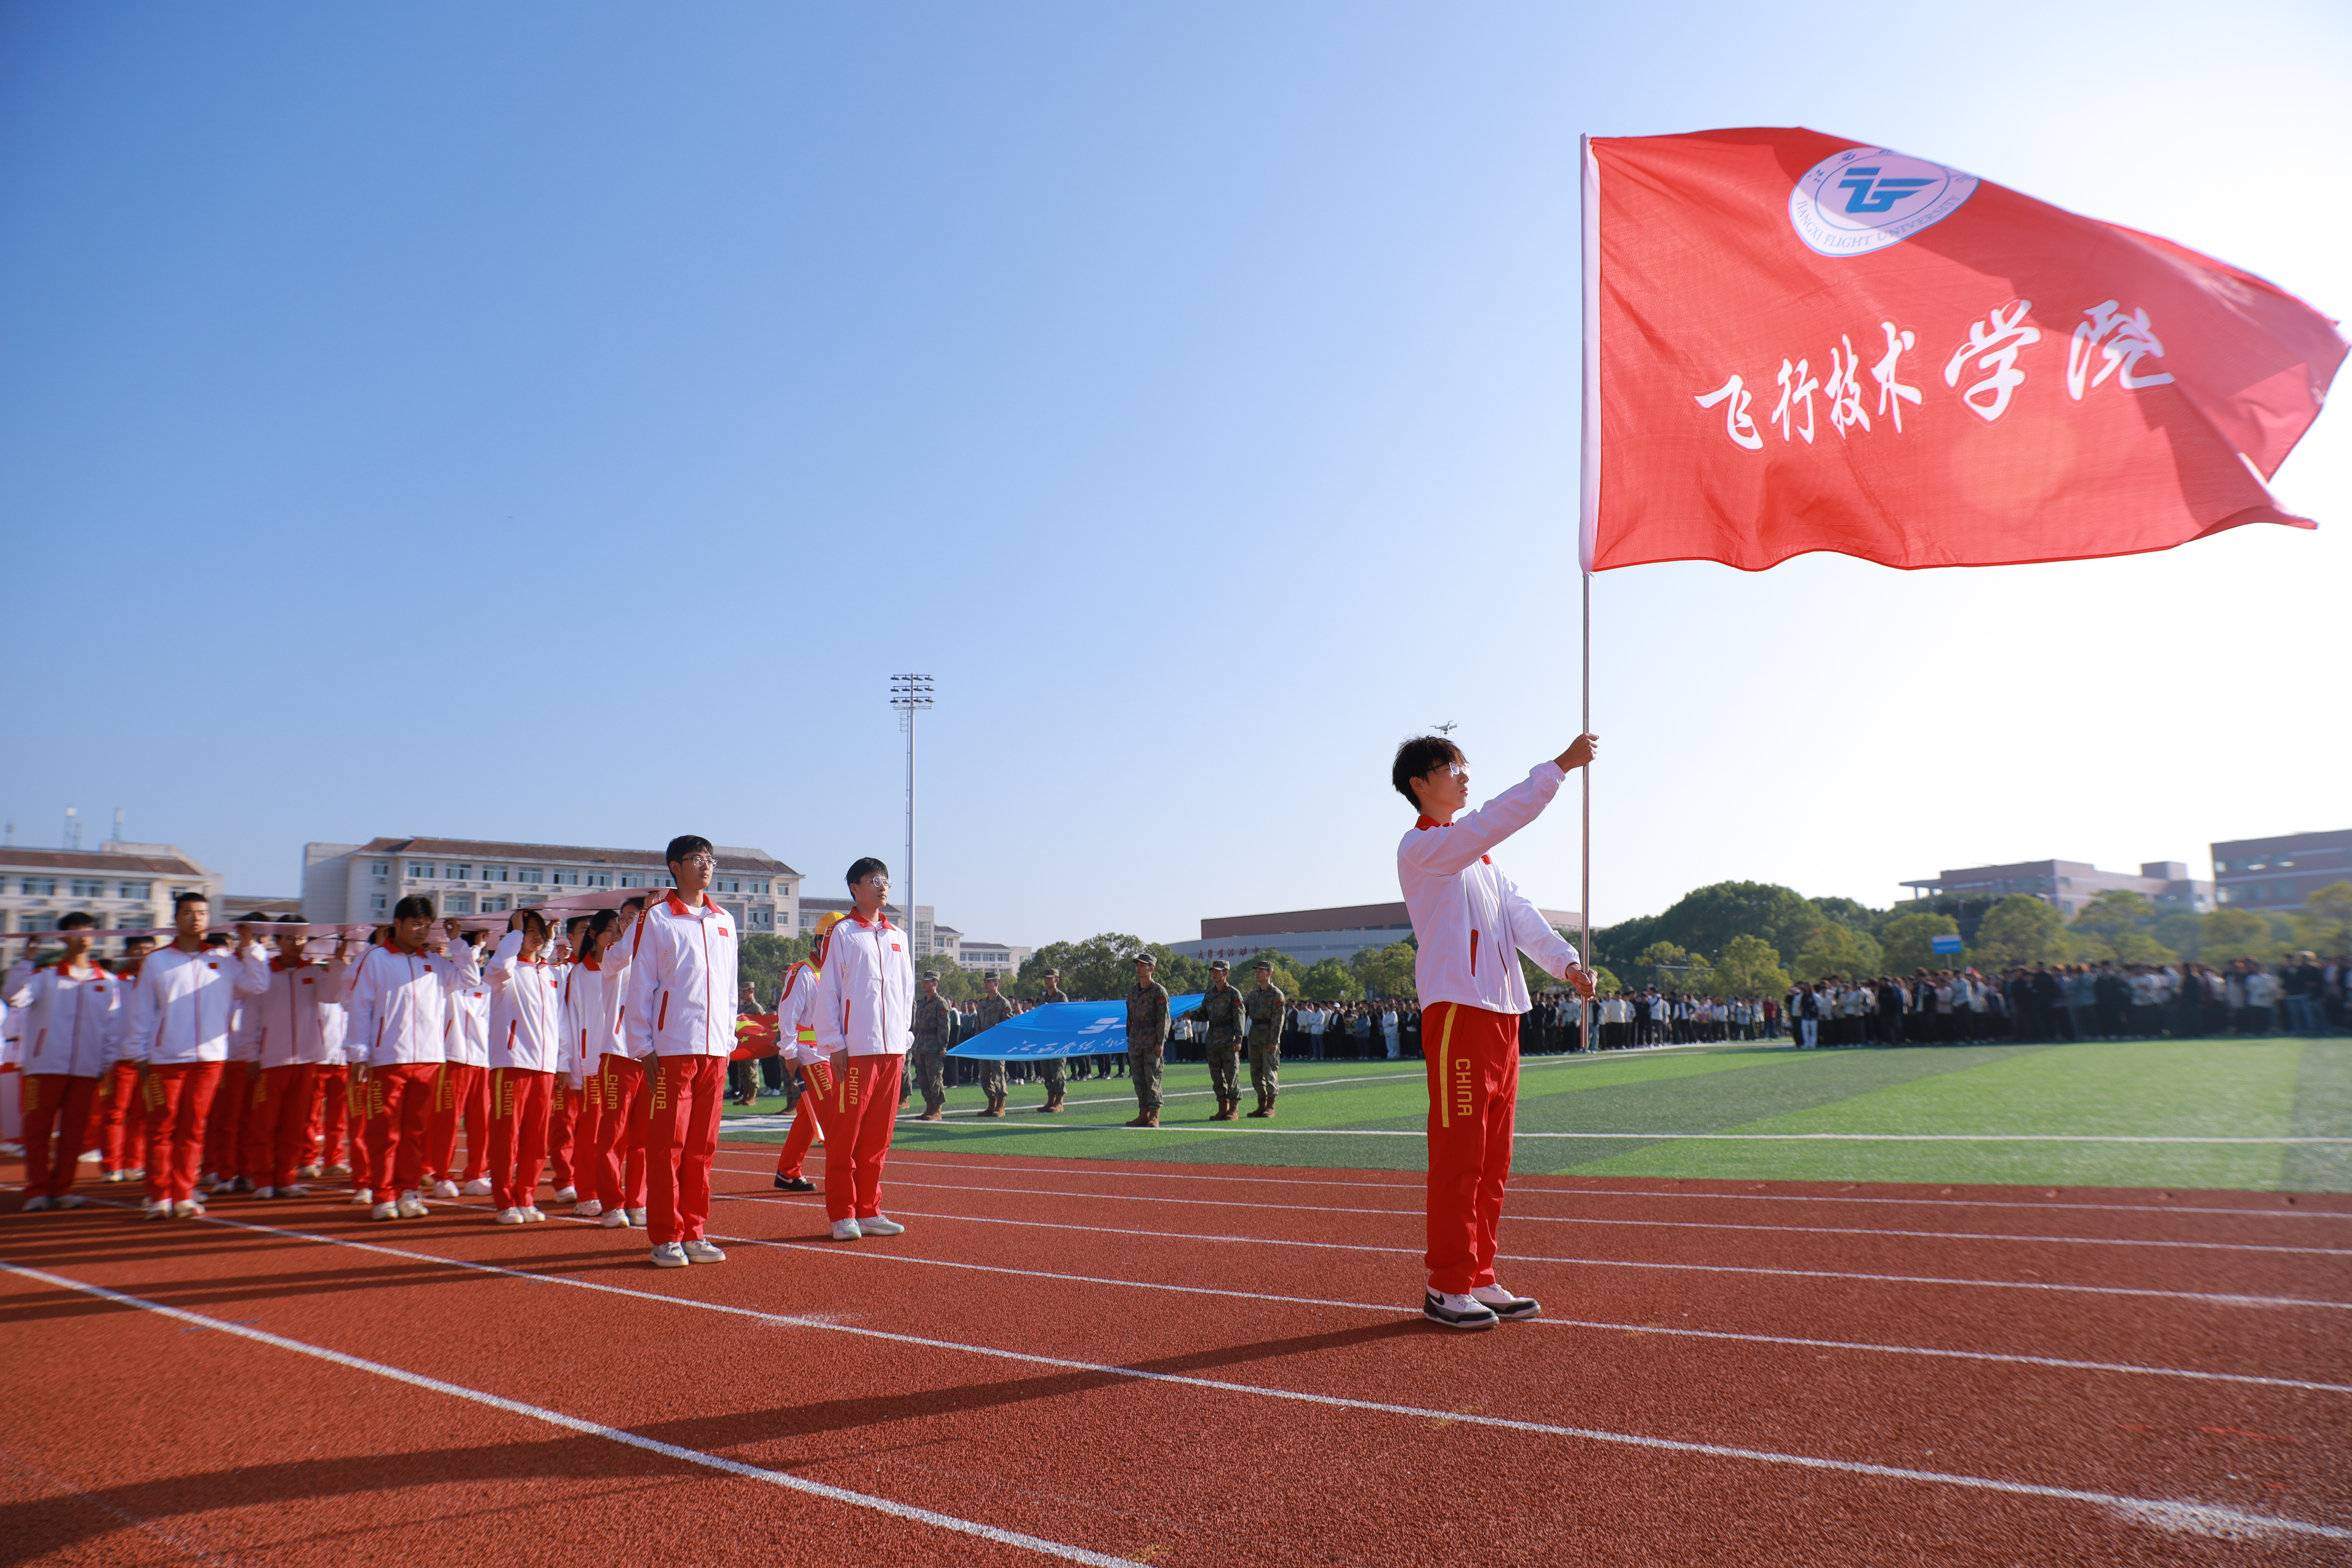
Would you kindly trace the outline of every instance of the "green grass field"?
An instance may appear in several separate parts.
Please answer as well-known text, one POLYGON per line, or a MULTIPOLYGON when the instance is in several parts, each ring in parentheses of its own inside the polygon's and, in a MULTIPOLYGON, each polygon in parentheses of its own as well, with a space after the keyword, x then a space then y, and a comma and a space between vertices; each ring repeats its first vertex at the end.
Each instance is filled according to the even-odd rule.
MULTIPOLYGON (((1515 1168, 1523 1172, 1638 1176, 2352 1192, 2352 1040, 2263 1039, 1797 1051, 1761 1045, 1601 1057, 1528 1058, 1523 1065, 1515 1168)), ((1420 1170, 1426 1098, 1420 1062, 1285 1063, 1278 1120, 1212 1124, 1206 1067, 1179 1063, 1166 1071, 1161 1130, 1121 1128, 1136 1109, 1125 1079, 1073 1082, 1066 1115, 1035 1115, 1043 1089, 1016 1088, 1005 1121, 979 1121, 977 1088, 952 1089, 944 1123, 900 1122, 895 1146, 902 1151, 955 1149, 1054 1158, 1420 1170)), ((776 1142, 782 1131, 751 1126, 730 1107, 729 1136, 776 1142)))

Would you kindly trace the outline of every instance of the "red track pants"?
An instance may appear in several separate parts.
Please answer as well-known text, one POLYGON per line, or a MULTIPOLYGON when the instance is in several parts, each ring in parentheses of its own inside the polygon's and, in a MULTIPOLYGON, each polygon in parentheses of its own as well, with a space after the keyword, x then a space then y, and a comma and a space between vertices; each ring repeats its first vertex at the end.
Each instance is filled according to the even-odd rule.
POLYGON ((349 1123, 349 1088, 351 1068, 341 1064, 314 1066, 306 1129, 306 1163, 322 1167, 347 1163, 345 1146, 349 1123))
POLYGON ((647 1238, 655 1246, 703 1237, 710 1206, 710 1178, 721 1116, 727 1058, 699 1055, 660 1057, 646 1097, 647 1238))
POLYGON ((192 1201, 210 1111, 226 1064, 216 1060, 149 1066, 144 1094, 147 1115, 147 1173, 144 1191, 149 1198, 175 1203, 192 1201))
POLYGON ((420 1191, 434 1088, 443 1064, 426 1062, 370 1067, 366 1087, 368 1113, 365 1128, 369 1176, 377 1204, 394 1201, 404 1192, 420 1191))
POLYGON ((262 1068, 247 1110, 245 1135, 246 1158, 242 1173, 258 1187, 282 1188, 292 1184, 307 1147, 307 1125, 316 1067, 311 1064, 290 1064, 262 1068))
POLYGON ((103 1171, 142 1169, 145 1163, 146 1114, 141 1097, 140 1064, 134 1061, 118 1061, 100 1078, 98 1094, 99 1140, 103 1171))
POLYGON ((805 1157, 820 1131, 816 1104, 824 1098, 809 1089, 803 1074, 803 1091, 798 1101, 794 1121, 786 1140, 781 1148, 777 1166, 777 1175, 788 1178, 801 1177, 805 1157))
POLYGON ((597 1174, 595 1149, 602 1131, 602 1097, 590 1094, 584 1079, 582 1089, 572 1089, 566 1081, 559 1084, 568 1102, 574 1107, 571 1176, 578 1200, 584 1201, 594 1198, 597 1174))
POLYGON ((222 1068, 203 1133, 201 1172, 220 1180, 231 1179, 241 1173, 244 1152, 243 1133, 259 1064, 233 1060, 222 1063, 222 1068))
POLYGON ((878 1215, 881 1177, 894 1131, 906 1058, 899 1055, 852 1056, 842 1054, 831 1058, 835 1083, 822 1117, 827 1149, 825 1202, 829 1220, 878 1215))
POLYGON ((436 1087, 432 1118, 427 1130, 426 1177, 469 1182, 483 1174, 488 1158, 488 1068, 472 1064, 446 1063, 436 1087), (462 1176, 456 1162, 457 1139, 461 1120, 467 1132, 467 1159, 462 1176))
POLYGON ((551 1090, 556 1080, 552 1073, 508 1068, 490 1069, 488 1163, 494 1204, 499 1209, 532 1207, 545 1158, 550 1119, 551 1090))
POLYGON ((354 1190, 373 1192, 372 1169, 369 1153, 366 1128, 373 1100, 374 1090, 364 1068, 346 1068, 345 1114, 349 1131, 349 1150, 352 1184, 354 1190))
POLYGON ((646 1149, 647 1124, 645 1103, 645 1075, 638 1063, 624 1055, 607 1054, 601 1057, 601 1071, 586 1080, 585 1093, 595 1106, 594 1128, 585 1160, 587 1174, 595 1182, 593 1194, 604 1210, 646 1207, 646 1149))
POLYGON ((573 1157, 580 1097, 571 1092, 567 1079, 556 1079, 551 1089, 546 1132, 547 1159, 553 1186, 559 1190, 569 1187, 578 1190, 573 1157))
POLYGON ((100 1079, 62 1074, 20 1075, 26 1197, 64 1195, 73 1186, 79 1153, 90 1144, 91 1125, 100 1079), (57 1140, 54 1156, 50 1148, 53 1131, 57 1140))
POLYGON ((1459 1294, 1494 1282, 1498 1225, 1512 1154, 1518 1067, 1518 1016, 1443 1002, 1423 1011, 1423 1045, 1430 1101, 1427 1120, 1426 1259, 1432 1290, 1459 1294))

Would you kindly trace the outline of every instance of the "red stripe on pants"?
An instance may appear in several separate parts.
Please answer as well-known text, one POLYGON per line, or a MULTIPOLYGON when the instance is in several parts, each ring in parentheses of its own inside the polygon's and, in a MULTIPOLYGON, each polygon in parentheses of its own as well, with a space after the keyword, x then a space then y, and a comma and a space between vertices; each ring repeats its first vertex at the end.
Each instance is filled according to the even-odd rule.
POLYGON ((568 1187, 577 1188, 573 1160, 579 1096, 570 1090, 568 1081, 558 1079, 552 1087, 546 1134, 547 1157, 553 1186, 559 1190, 568 1187))
POLYGON ((488 1157, 488 1068, 473 1064, 446 1063, 436 1084, 433 1118, 427 1132, 426 1175, 470 1182, 483 1173, 488 1157), (463 1175, 459 1176, 456 1155, 457 1138, 461 1121, 467 1131, 467 1159, 463 1175))
POLYGON ((25 1074, 20 1089, 26 1196, 61 1196, 72 1188, 79 1155, 89 1142, 99 1078, 60 1074, 25 1074), (53 1128, 58 1142, 53 1159, 50 1148, 53 1128))
POLYGON ((817 1114, 817 1103, 824 1098, 809 1089, 803 1074, 803 1091, 799 1100, 793 1123, 781 1150, 777 1164, 777 1174, 789 1179, 802 1176, 803 1162, 820 1130, 817 1114))
POLYGON ((352 1185, 355 1191, 373 1191, 366 1126, 370 1119, 376 1089, 371 1079, 371 1068, 362 1066, 348 1068, 345 1089, 352 1185))
POLYGON ((206 1126, 226 1063, 217 1060, 152 1066, 147 1068, 144 1096, 147 1113, 147 1197, 174 1203, 193 1200, 199 1158, 204 1150, 206 1126))
POLYGON ((1498 1225, 1511 1159, 1518 1066, 1518 1016, 1443 1002, 1423 1011, 1423 1044, 1429 1096, 1426 1258, 1431 1289, 1459 1294, 1494 1282, 1498 1225))
POLYGON ((257 1152, 247 1173, 257 1185, 281 1189, 292 1184, 307 1147, 307 1127, 316 1068, 311 1064, 294 1063, 263 1068, 259 1088, 258 1109, 252 1116, 247 1131, 247 1145, 257 1152))
POLYGON ((339 1163, 350 1164, 345 1144, 351 1141, 347 1132, 352 1123, 349 1112, 351 1068, 345 1064, 314 1066, 307 1130, 308 1163, 324 1167, 339 1163))
POLYGON ((710 1204, 710 1177, 720 1119, 727 1058, 715 1056, 657 1057, 657 1068, 647 1095, 646 1151, 647 1238, 656 1246, 704 1237, 710 1204))
POLYGON ((367 1089, 370 1114, 365 1127, 369 1174, 377 1204, 394 1201, 402 1193, 420 1190, 434 1085, 442 1063, 402 1063, 369 1068, 367 1089))
POLYGON ((141 1101, 142 1089, 139 1062, 122 1061, 115 1063, 101 1078, 98 1100, 102 1170, 109 1172, 142 1168, 145 1163, 146 1111, 141 1101))
POLYGON ((499 1209, 532 1207, 546 1152, 551 1096, 554 1074, 510 1068, 490 1070, 488 1163, 495 1204, 499 1209))
POLYGON ((595 1183, 594 1194, 606 1213, 620 1208, 646 1207, 646 1148, 647 1123, 644 1101, 646 1079, 638 1063, 625 1057, 607 1053, 601 1058, 602 1070, 587 1082, 587 1092, 598 1101, 595 1129, 586 1167, 595 1183))
POLYGON ((878 1215, 880 1182, 895 1127, 905 1058, 895 1055, 859 1057, 834 1055, 831 1066, 837 1081, 823 1119, 827 1150, 825 1197, 830 1220, 878 1215))

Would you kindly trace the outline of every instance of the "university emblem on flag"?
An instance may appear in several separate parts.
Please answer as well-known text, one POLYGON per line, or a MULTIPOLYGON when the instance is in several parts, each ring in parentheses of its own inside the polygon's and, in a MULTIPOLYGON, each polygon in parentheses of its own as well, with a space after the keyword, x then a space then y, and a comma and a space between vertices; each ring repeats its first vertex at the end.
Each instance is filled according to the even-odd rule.
POLYGON ((1789 219, 1799 237, 1816 253, 1839 258, 1863 255, 1891 246, 1948 217, 1969 198, 1979 182, 1970 174, 1881 148, 1849 148, 1821 161, 1798 180, 1789 197, 1789 219))

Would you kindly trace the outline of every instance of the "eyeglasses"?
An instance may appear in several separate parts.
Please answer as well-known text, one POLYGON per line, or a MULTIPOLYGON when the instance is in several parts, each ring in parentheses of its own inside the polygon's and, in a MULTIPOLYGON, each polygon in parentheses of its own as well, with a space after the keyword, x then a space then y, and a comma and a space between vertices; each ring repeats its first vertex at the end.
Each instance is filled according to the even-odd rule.
POLYGON ((681 864, 709 869, 715 868, 716 863, 715 855, 709 853, 697 853, 682 858, 681 864))
POLYGON ((878 874, 875 874, 864 879, 864 885, 881 890, 888 889, 891 884, 888 877, 878 874))

